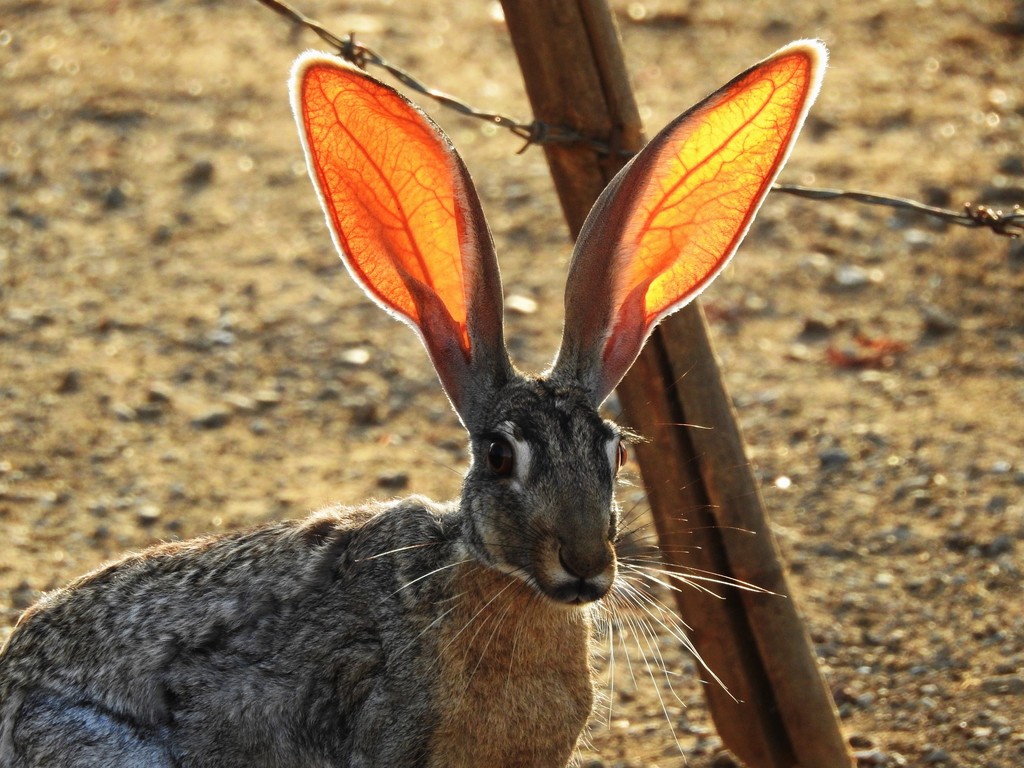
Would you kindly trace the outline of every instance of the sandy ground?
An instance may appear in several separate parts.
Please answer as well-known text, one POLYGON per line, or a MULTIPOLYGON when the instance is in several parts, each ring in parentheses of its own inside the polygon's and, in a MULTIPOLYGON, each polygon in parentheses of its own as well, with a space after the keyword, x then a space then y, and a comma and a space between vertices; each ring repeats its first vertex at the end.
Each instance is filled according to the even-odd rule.
MULTIPOLYGON (((457 494, 465 454, 462 435, 416 339, 367 302, 340 268, 305 170, 283 86, 293 56, 318 42, 252 2, 154 2, 6 0, 0 18, 0 529, 0 626, 9 627, 38 595, 111 558, 150 543, 304 514, 322 504, 416 491, 441 498, 457 494)), ((846 203, 813 203, 773 194, 730 271, 705 295, 718 347, 802 611, 850 739, 864 765, 1013 766, 1024 764, 1024 602, 1021 585, 1024 521, 1024 250, 1006 239, 846 203), (857 338, 893 345, 880 357, 857 338)), ((823 92, 782 180, 876 190, 955 207, 969 200, 1007 208, 1024 201, 1024 89, 1021 82, 1024 6, 1005 0, 774 4, 761 1, 614 3, 644 120, 652 131, 712 88, 793 38, 821 37, 833 53, 823 92)), ((517 155, 519 139, 430 107, 467 159, 494 231, 507 294, 537 302, 507 316, 512 354, 523 369, 541 370, 556 347, 569 244, 540 150, 517 155)), ((481 106, 526 118, 529 110, 496 2, 332 2, 308 0, 302 8, 341 34, 349 31, 428 82, 481 106)), ((644 648, 627 634, 616 664, 615 698, 598 712, 581 758, 592 766, 728 765, 707 715, 693 664, 669 636, 659 640, 671 683, 638 667, 644 648)), ((642 505, 639 490, 626 490, 627 505, 642 505)))

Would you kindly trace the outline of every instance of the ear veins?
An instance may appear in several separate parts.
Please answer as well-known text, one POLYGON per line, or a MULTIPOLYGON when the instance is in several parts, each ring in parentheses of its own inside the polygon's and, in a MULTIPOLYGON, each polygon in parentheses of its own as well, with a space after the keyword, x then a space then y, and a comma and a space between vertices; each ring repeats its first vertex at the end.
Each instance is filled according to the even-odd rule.
POLYGON ((743 73, 673 121, 621 170, 601 195, 582 228, 573 255, 566 290, 566 318, 562 346, 550 376, 561 381, 577 381, 591 392, 594 403, 602 401, 630 367, 648 336, 661 319, 688 303, 720 273, 735 251, 785 159, 819 85, 827 53, 822 45, 813 41, 799 41, 743 73))
POLYGON ((371 91, 356 75, 349 77, 337 68, 313 65, 307 69, 303 87, 303 113, 313 161, 344 256, 359 280, 383 304, 405 315, 414 323, 451 325, 466 360, 471 354, 459 243, 465 224, 455 207, 455 177, 440 141, 408 114, 410 108, 392 93, 379 87, 371 91), (378 123, 378 129, 355 132, 350 126, 358 122, 378 123))
MULTIPOLYGON (((678 120, 679 134, 670 141, 679 144, 673 155, 650 165, 637 213, 646 209, 646 216, 631 234, 631 246, 637 248, 629 270, 622 276, 623 288, 632 285, 642 292, 644 321, 652 325, 683 296, 695 294, 715 276, 737 247, 765 193, 785 158, 784 149, 798 125, 806 99, 810 60, 804 53, 781 57, 731 83, 714 98, 678 120), (677 258, 684 249, 688 258, 677 258)), ((623 304, 637 300, 634 291, 627 292, 623 304)))

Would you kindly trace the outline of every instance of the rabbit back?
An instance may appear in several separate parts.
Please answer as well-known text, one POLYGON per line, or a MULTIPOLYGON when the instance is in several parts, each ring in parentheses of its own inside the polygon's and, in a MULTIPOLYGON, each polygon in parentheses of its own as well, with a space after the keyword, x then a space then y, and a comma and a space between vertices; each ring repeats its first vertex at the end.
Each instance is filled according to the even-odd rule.
POLYGON ((106 567, 45 598, 22 619, 0 657, 0 766, 50 765, 309 766, 334 764, 415 765, 425 758, 429 734, 437 718, 431 703, 439 669, 428 629, 444 611, 459 554, 457 517, 451 509, 413 498, 384 509, 329 510, 297 523, 278 523, 255 531, 162 546, 106 567))

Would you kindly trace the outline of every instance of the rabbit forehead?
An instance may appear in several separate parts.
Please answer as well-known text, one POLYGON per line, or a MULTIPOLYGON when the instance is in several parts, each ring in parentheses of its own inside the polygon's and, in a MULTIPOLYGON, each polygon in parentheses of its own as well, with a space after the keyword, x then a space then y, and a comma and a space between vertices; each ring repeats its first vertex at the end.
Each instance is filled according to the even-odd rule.
POLYGON ((483 438, 496 432, 504 433, 517 440, 525 441, 535 448, 550 446, 564 449, 575 443, 591 444, 598 443, 603 451, 608 441, 616 439, 619 432, 617 425, 602 418, 590 401, 588 393, 581 387, 556 385, 543 379, 528 379, 522 378, 510 382, 499 392, 475 436, 483 438))

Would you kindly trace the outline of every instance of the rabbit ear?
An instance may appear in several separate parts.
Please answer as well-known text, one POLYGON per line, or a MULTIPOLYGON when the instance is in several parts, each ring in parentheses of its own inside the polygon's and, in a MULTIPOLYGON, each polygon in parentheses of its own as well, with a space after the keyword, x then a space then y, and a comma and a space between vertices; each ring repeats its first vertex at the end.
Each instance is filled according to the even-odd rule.
POLYGON ((349 272, 371 298, 414 328, 423 341, 447 393, 465 425, 475 407, 508 378, 511 368, 503 342, 501 285, 491 237, 468 172, 446 136, 429 118, 394 90, 332 57, 308 51, 294 62, 290 84, 293 106, 312 179, 318 192, 336 246, 349 272))
POLYGON ((671 122, 611 181, 588 216, 576 244, 566 290, 566 320, 561 349, 551 375, 555 379, 578 382, 590 391, 595 405, 603 401, 629 369, 656 324, 699 294, 725 266, 749 227, 751 220, 782 166, 819 88, 828 52, 819 41, 800 41, 784 48, 743 74, 671 122))

